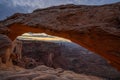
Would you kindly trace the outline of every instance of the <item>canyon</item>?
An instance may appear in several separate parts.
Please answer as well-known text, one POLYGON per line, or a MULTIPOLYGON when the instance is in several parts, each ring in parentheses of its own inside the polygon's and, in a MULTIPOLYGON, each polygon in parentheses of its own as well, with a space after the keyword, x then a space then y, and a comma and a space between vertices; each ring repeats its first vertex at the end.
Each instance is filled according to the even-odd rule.
POLYGON ((120 70, 120 3, 113 3, 115 4, 110 4, 98 6, 94 6, 76 5, 71 4, 67 5, 55 6, 44 9, 38 9, 34 11, 31 13, 26 14, 22 13, 17 13, 0 22, 0 34, 2 34, 6 35, 11 39, 13 40, 17 38, 16 37, 21 35, 22 34, 27 32, 44 33, 69 39, 74 42, 88 49, 101 56, 105 59, 113 66, 117 69, 120 70))
POLYGON ((2 33, 6 32, 8 35, 12 40, 16 38, 17 36, 22 34, 26 32, 44 32, 48 34, 49 34, 66 38, 72 40, 72 41, 77 43, 98 54, 110 61, 111 65, 115 66, 118 69, 120 69, 120 27, 119 29, 120 23, 120 3, 114 3, 116 4, 111 4, 99 6, 94 6, 74 5, 64 5, 51 7, 44 9, 40 9, 36 10, 31 13, 27 14, 23 14, 17 13, 12 16, 7 18, 7 19, 0 22, 0 25, 3 32, 2 33), (7 28, 8 29, 3 29, 3 28, 7 28))

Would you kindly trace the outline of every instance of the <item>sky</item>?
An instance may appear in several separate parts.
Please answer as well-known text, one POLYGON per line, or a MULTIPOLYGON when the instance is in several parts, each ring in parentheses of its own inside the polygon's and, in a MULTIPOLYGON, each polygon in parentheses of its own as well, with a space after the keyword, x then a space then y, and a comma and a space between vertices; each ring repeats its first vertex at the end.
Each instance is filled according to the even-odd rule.
POLYGON ((9 16, 13 15, 15 13, 29 13, 36 9, 40 8, 44 8, 52 6, 60 5, 65 4, 72 4, 81 5, 79 4, 86 5, 100 5, 113 3, 118 2, 120 2, 120 0, 0 0, 0 20, 2 20, 8 17, 9 16))

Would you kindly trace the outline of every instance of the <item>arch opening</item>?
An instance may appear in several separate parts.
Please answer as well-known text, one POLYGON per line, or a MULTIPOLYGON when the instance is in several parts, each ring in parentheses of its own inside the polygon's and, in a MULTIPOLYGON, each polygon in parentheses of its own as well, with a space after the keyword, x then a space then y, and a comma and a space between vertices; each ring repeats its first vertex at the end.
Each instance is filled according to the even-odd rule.
POLYGON ((90 75, 93 75, 101 77, 106 77, 106 78, 110 75, 103 74, 109 72, 110 74, 112 73, 116 73, 114 68, 112 68, 106 60, 98 55, 88 50, 77 44, 70 41, 70 40, 55 36, 46 34, 44 33, 25 33, 20 36, 17 37, 14 41, 16 47, 14 48, 16 49, 14 53, 17 54, 18 54, 19 60, 13 60, 13 64, 14 63, 19 66, 22 67, 29 69, 35 68, 36 67, 40 65, 45 65, 49 67, 57 68, 61 68, 74 71, 78 73, 82 73, 90 75), (114 71, 109 71, 109 70, 113 70, 114 71), (93 70, 94 68, 95 70, 95 71, 93 70), (96 73, 97 71, 97 75, 96 73))
POLYGON ((112 49, 112 48, 116 50, 118 50, 118 47, 116 47, 117 43, 118 42, 120 41, 117 39, 116 40, 118 41, 114 41, 116 42, 114 47, 114 44, 111 48, 111 44, 107 45, 104 46, 105 43, 106 45, 107 41, 111 42, 110 43, 113 41, 107 40, 106 42, 104 39, 106 38, 104 37, 103 36, 103 42, 101 43, 99 43, 100 39, 101 41, 102 39, 97 38, 99 37, 94 38, 97 40, 91 40, 91 38, 92 36, 87 35, 83 33, 77 34, 79 33, 69 32, 55 31, 53 30, 41 28, 32 27, 24 25, 19 24, 15 23, 17 24, 11 24, 13 25, 9 26, 9 28, 11 31, 9 35, 8 36, 13 40, 19 35, 20 35, 26 32, 42 33, 46 33, 52 35, 59 36, 65 38, 72 40, 71 41, 83 46, 84 47, 98 54, 108 60, 112 66, 117 67, 115 68, 120 69, 120 61, 119 63, 120 59, 119 56, 118 56, 115 54, 110 53, 108 56, 108 52, 112 52, 108 49, 112 49), (97 44, 98 43, 100 44, 97 44))

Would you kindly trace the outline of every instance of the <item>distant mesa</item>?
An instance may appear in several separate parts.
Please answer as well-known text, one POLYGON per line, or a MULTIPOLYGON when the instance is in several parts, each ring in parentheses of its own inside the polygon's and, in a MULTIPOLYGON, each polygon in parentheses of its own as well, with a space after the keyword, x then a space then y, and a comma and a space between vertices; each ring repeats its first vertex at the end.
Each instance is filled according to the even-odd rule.
POLYGON ((66 42, 72 42, 70 40, 63 38, 55 36, 49 35, 45 33, 37 33, 27 32, 29 33, 25 33, 20 36, 17 37, 17 39, 22 40, 29 40, 33 41, 31 40, 42 41, 50 41, 63 42, 61 41, 66 42))

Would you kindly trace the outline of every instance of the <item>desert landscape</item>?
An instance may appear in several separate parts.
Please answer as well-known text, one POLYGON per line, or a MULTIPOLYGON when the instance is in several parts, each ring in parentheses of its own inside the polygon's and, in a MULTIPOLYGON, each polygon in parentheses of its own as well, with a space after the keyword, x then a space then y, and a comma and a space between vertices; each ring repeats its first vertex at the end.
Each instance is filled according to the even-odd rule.
POLYGON ((0 76, 0 80, 120 80, 120 2, 116 3, 103 5, 78 5, 70 4, 66 5, 54 6, 42 9, 37 9, 30 13, 17 13, 5 19, 0 21, 0 76))

